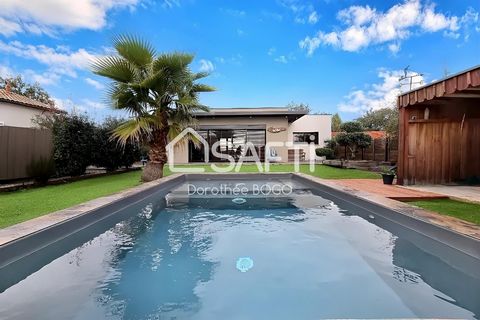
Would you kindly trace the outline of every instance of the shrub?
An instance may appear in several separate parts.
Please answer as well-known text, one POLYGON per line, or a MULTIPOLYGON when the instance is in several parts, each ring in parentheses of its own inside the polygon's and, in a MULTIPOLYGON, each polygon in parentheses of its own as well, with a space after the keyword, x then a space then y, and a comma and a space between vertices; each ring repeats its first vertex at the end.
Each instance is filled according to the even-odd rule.
POLYGON ((26 170, 28 176, 34 179, 35 183, 41 185, 45 185, 48 181, 50 177, 54 175, 55 171, 55 165, 54 161, 52 157, 41 157, 37 159, 32 159, 30 163, 27 165, 26 170))
POLYGON ((84 174, 86 169, 92 162, 92 152, 94 145, 94 124, 86 116, 75 114, 69 114, 56 118, 52 126, 54 151, 53 157, 56 165, 57 174, 61 176, 76 176, 84 174))
POLYGON ((134 162, 139 160, 141 155, 140 152, 140 148, 137 143, 131 142, 130 141, 122 145, 111 138, 111 132, 124 120, 112 118, 107 118, 101 126, 95 128, 95 145, 93 151, 93 164, 99 167, 103 167, 108 171, 112 171, 116 170, 120 167, 130 167, 134 162))
POLYGON ((335 149, 337 145, 337 143, 335 139, 326 139, 328 140, 324 140, 325 146, 325 148, 335 149))
POLYGON ((326 159, 331 160, 329 159, 334 159, 334 150, 330 148, 318 148, 314 151, 316 151, 316 155, 320 157, 326 157, 326 159))

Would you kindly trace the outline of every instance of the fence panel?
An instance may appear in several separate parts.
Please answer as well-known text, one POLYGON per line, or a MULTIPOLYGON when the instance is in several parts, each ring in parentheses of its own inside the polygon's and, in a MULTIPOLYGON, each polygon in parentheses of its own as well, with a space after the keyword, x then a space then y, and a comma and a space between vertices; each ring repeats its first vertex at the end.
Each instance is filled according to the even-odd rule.
POLYGON ((37 159, 41 157, 50 157, 53 149, 51 130, 2 126, 0 129, 0 180, 7 180, 27 178, 26 167, 33 159, 37 159))

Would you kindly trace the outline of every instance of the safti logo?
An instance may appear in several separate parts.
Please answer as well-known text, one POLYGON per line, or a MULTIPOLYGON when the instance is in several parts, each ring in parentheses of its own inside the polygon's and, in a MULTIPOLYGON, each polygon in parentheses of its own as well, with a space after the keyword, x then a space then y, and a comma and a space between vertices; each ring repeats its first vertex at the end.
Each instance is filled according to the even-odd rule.
POLYGON ((291 142, 267 142, 265 145, 265 160, 263 163, 253 143, 247 141, 241 148, 242 152, 236 160, 232 155, 219 152, 221 141, 216 141, 213 145, 209 145, 205 138, 192 128, 186 128, 167 145, 168 164, 170 172, 193 173, 204 173, 206 168, 202 167, 177 166, 175 160, 175 149, 185 147, 176 145, 195 137, 203 147, 205 163, 209 164, 213 172, 224 173, 235 171, 240 172, 241 168, 245 162, 253 163, 257 166, 258 172, 270 172, 270 164, 273 162, 287 162, 286 159, 282 159, 278 154, 276 148, 283 147, 294 150, 294 172, 300 172, 300 151, 306 147, 308 154, 308 161, 302 163, 308 163, 310 172, 313 172, 315 167, 315 150, 313 143, 300 145, 295 145, 291 142), (220 159, 221 165, 220 166, 214 163, 209 163, 210 150, 214 157, 220 159))

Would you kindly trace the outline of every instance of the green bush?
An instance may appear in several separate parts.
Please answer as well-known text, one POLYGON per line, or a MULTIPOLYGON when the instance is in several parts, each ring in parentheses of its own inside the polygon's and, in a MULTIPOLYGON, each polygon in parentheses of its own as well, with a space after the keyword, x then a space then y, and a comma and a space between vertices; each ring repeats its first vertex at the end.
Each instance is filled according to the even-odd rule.
POLYGON ((96 166, 103 167, 108 171, 114 171, 121 167, 130 167, 134 162, 139 161, 141 156, 140 152, 140 148, 137 143, 127 142, 124 146, 111 138, 111 133, 122 121, 121 119, 107 118, 101 126, 95 128, 95 139, 94 137, 95 145, 93 151, 93 158, 92 163, 96 166))
POLYGON ((36 184, 44 185, 48 182, 49 178, 55 174, 55 165, 54 161, 52 157, 41 157, 36 159, 32 159, 30 163, 27 165, 26 170, 28 177, 33 178, 36 184))
POLYGON ((87 116, 75 114, 68 114, 56 118, 52 125, 54 152, 53 156, 56 167, 57 174, 60 176, 78 176, 84 174, 88 165, 92 164, 92 153, 95 142, 95 126, 87 116))
POLYGON ((316 155, 320 157, 326 157, 326 159, 331 160, 329 159, 334 159, 334 150, 330 148, 318 148, 314 151, 316 151, 316 155))

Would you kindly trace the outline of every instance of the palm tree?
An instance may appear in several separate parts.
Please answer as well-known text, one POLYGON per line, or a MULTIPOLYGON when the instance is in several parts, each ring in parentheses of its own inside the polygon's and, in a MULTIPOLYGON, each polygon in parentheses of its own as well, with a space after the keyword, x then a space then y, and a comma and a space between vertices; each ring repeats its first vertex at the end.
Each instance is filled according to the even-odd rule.
POLYGON ((136 37, 123 35, 115 38, 113 44, 116 51, 116 55, 102 57, 97 59, 93 64, 93 72, 98 75, 106 77, 112 80, 108 94, 114 108, 124 110, 130 114, 131 118, 118 126, 113 132, 112 137, 124 144, 129 140, 142 141, 150 147, 149 154, 149 161, 143 171, 142 181, 151 181, 162 177, 164 164, 168 161, 166 147, 169 141, 179 134, 184 128, 196 124, 192 112, 199 110, 208 111, 207 107, 199 103, 199 93, 215 91, 211 86, 197 83, 199 79, 206 77, 209 73, 193 73, 188 66, 193 61, 194 55, 183 53, 163 53, 157 55, 153 47, 148 43, 136 37))

